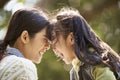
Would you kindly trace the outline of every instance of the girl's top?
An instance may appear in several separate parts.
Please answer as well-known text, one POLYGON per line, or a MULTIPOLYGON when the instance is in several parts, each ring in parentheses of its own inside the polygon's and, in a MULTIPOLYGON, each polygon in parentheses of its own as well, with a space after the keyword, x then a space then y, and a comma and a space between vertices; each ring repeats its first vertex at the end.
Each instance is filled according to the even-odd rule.
POLYGON ((74 59, 72 63, 73 67, 70 72, 70 80, 117 80, 113 71, 108 67, 103 65, 91 66, 86 66, 88 67, 84 66, 83 65, 83 72, 79 72, 82 73, 87 72, 85 74, 87 75, 83 75, 79 76, 78 73, 79 69, 82 68, 82 67, 79 68, 79 67, 81 64, 79 60, 78 59, 74 59))
POLYGON ((37 75, 37 71, 35 66, 33 62, 25 58, 24 57, 18 49, 14 48, 8 48, 7 50, 7 54, 0 62, 0 80, 36 80, 38 79, 37 75))

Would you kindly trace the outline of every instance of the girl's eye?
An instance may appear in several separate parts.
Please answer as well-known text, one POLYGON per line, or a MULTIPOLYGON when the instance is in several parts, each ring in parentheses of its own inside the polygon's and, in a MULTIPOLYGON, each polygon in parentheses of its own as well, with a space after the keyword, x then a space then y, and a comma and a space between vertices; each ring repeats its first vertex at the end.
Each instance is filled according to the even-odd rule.
POLYGON ((54 45, 57 43, 57 39, 54 39, 52 42, 53 46, 54 45))
POLYGON ((48 42, 48 41, 45 37, 44 42, 48 42))

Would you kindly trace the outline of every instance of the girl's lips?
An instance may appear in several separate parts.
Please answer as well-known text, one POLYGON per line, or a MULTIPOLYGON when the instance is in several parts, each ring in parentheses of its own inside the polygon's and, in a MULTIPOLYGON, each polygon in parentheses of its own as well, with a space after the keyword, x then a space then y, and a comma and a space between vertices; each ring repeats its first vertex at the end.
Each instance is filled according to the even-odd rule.
POLYGON ((62 60, 64 58, 63 53, 62 53, 57 50, 53 50, 56 56, 61 58, 62 60))
POLYGON ((63 60, 64 58, 64 57, 62 53, 60 53, 60 56, 63 60))

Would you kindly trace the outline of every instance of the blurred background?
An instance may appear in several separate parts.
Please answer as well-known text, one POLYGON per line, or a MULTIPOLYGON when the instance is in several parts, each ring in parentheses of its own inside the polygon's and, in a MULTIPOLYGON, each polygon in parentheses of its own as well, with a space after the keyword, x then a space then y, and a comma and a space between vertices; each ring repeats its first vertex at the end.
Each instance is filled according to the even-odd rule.
MULTIPOLYGON (((6 32, 6 29, 9 19, 13 13, 17 10, 26 6, 35 7, 39 7, 44 9, 50 12, 57 11, 55 10, 66 6, 69 7, 73 7, 79 10, 81 14, 87 21, 89 23, 96 33, 96 34, 100 36, 100 38, 110 45, 119 55, 120 51, 120 0, 0 0, 0 39, 3 39, 6 32)), ((69 72, 71 68, 71 65, 67 65, 62 61, 55 56, 52 50, 48 50, 44 55, 42 60, 40 64, 36 64, 38 72, 39 80, 69 80, 69 72)))

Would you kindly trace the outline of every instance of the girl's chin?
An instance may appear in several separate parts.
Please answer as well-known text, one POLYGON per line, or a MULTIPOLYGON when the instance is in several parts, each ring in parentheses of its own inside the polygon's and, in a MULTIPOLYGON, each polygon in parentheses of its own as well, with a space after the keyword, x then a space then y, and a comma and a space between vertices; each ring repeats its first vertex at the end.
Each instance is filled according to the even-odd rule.
POLYGON ((73 63, 64 59, 63 60, 66 64, 70 64, 73 63))

